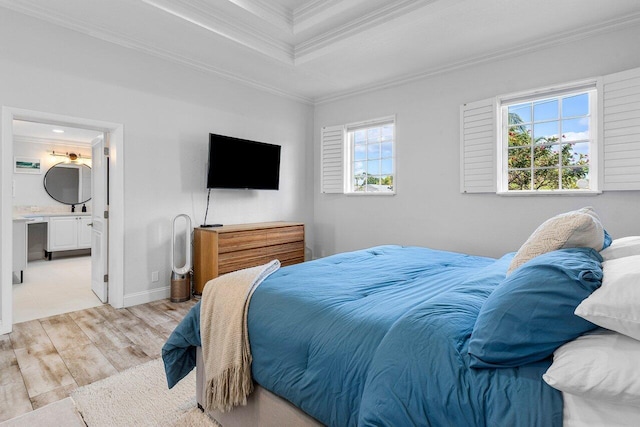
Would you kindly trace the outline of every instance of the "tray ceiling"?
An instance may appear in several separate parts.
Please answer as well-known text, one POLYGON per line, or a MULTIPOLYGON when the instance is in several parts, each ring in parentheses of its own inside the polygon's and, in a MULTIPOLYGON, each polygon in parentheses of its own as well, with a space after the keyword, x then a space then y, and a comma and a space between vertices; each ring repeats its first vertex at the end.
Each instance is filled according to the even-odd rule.
POLYGON ((595 0, 195 0, 0 0, 1 6, 104 40, 272 92, 308 102, 318 102, 502 57, 511 56, 627 26, 640 25, 640 2, 633 0, 602 1, 595 0))

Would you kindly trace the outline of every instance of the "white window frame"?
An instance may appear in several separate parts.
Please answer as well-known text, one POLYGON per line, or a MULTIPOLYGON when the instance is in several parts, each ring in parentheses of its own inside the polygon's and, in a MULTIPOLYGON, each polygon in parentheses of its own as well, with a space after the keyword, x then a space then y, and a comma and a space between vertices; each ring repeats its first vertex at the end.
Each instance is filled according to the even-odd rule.
POLYGON ((389 116, 365 121, 347 124, 345 127, 345 141, 346 147, 345 154, 345 194, 361 196, 386 196, 395 195, 397 190, 396 150, 397 141, 396 128, 396 116, 389 116), (355 131, 383 126, 388 124, 393 124, 392 155, 391 159, 392 165, 393 187, 393 191, 375 192, 360 192, 354 191, 354 181, 355 145, 353 139, 353 135, 355 131))
POLYGON ((320 129, 321 152, 320 169, 320 189, 323 194, 340 194, 360 196, 391 196, 397 194, 397 169, 396 165, 397 133, 396 116, 393 115, 370 120, 335 126, 325 126, 320 129), (393 191, 357 192, 353 190, 354 175, 354 152, 355 148, 350 135, 357 130, 383 126, 393 123, 392 158, 393 191))
POLYGON ((602 192, 600 183, 601 167, 600 161, 602 150, 602 143, 603 139, 598 124, 601 123, 602 115, 601 89, 602 85, 601 79, 592 79, 508 95, 498 96, 496 105, 497 111, 496 115, 497 159, 496 177, 497 187, 497 194, 513 196, 526 195, 556 195, 560 194, 573 195, 598 194, 602 192), (590 187, 586 189, 529 190, 508 190, 508 140, 504 126, 508 126, 508 106, 528 102, 534 102, 546 99, 552 99, 573 94, 586 93, 590 93, 590 120, 589 129, 590 133, 589 158, 589 180, 590 187))

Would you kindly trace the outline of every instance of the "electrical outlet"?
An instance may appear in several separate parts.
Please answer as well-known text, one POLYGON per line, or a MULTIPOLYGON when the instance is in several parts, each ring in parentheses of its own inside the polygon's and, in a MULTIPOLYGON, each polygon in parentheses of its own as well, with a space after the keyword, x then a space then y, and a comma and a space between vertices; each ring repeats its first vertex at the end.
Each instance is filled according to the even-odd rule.
POLYGON ((155 271, 151 272, 151 281, 154 282, 158 282, 159 280, 159 273, 158 271, 155 271))

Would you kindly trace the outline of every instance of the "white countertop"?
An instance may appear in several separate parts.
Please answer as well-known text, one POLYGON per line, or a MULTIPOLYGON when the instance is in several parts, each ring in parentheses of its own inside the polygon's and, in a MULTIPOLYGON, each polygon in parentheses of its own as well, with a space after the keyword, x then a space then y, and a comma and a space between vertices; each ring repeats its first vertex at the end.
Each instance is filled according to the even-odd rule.
POLYGON ((39 217, 44 216, 48 217, 57 216, 55 217, 64 216, 87 216, 91 215, 91 212, 56 212, 52 213, 40 212, 35 212, 31 214, 23 214, 22 217, 26 218, 39 217))
POLYGON ((55 212, 51 213, 43 212, 33 212, 35 213, 12 216, 14 221, 18 221, 22 220, 32 222, 42 221, 46 218, 50 217, 81 216, 89 216, 93 213, 89 212, 55 212))

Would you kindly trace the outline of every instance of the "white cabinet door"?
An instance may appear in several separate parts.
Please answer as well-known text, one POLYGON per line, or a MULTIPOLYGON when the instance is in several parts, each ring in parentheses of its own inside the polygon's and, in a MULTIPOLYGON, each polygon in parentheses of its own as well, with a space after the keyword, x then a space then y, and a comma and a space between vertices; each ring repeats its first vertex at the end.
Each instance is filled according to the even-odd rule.
POLYGON ((91 227, 92 219, 90 216, 79 217, 78 224, 78 243, 77 248, 79 249, 90 248, 92 240, 92 231, 91 227))
MULTIPOLYGON (((22 271, 26 269, 27 261, 27 226, 25 220, 13 220, 13 266, 12 271, 18 273, 22 273, 22 271)), ((20 274, 20 283, 22 283, 22 274, 20 274)))
POLYGON ((52 252, 56 251, 77 249, 78 235, 78 224, 79 222, 76 216, 68 216, 63 217, 50 217, 48 227, 48 246, 47 251, 52 252))

